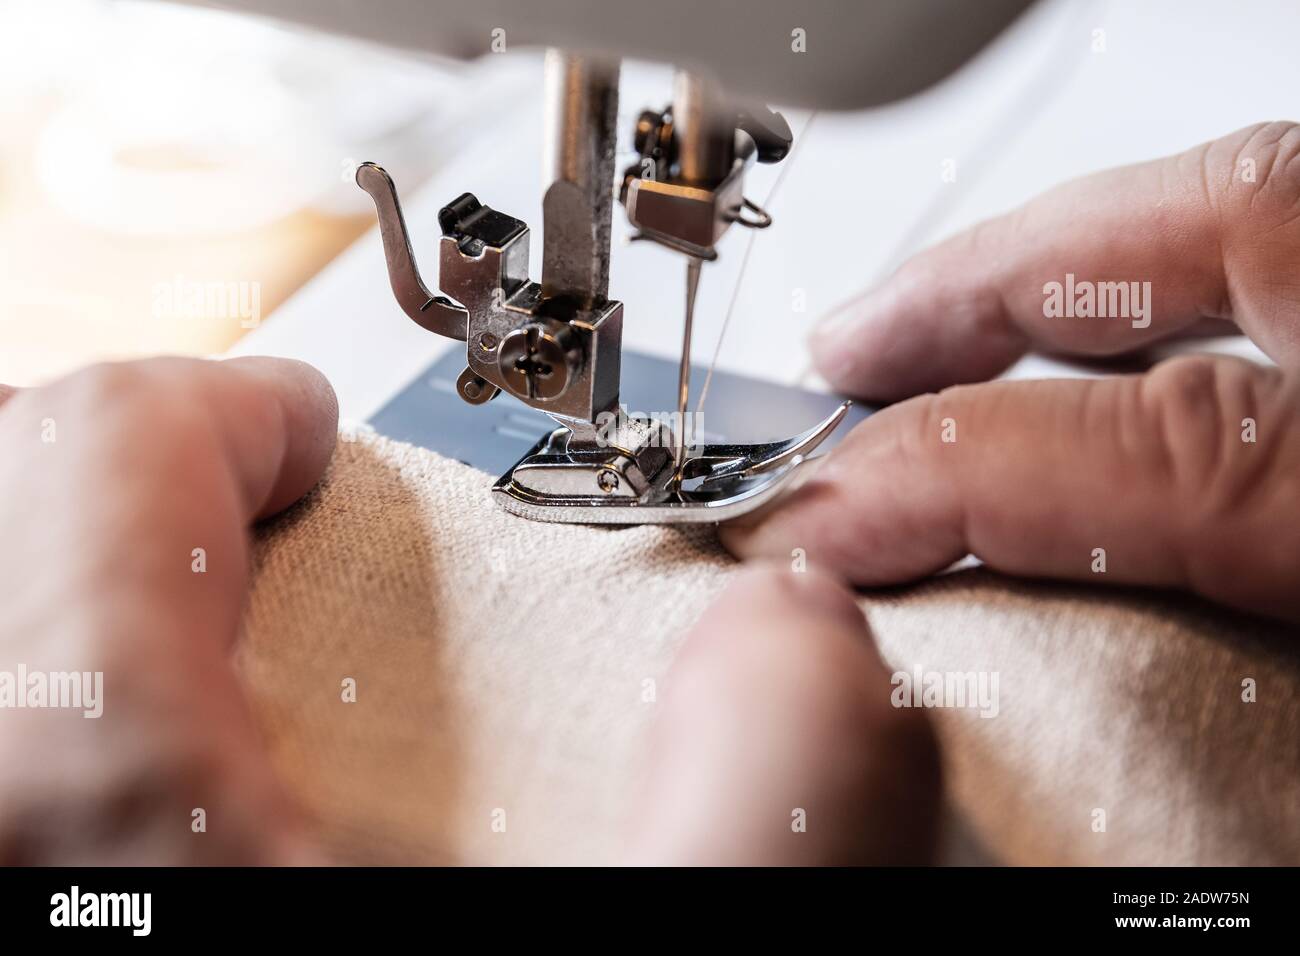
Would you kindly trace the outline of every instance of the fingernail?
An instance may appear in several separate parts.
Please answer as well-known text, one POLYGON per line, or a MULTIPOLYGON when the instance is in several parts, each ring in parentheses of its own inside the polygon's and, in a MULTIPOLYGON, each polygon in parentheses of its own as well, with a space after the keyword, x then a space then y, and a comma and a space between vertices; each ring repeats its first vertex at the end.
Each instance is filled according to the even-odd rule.
POLYGON ((815 326, 809 339, 809 346, 823 373, 839 371, 850 358, 846 343, 855 340, 863 329, 873 321, 879 310, 880 290, 873 290, 843 304, 838 310, 827 315, 815 326))
POLYGON ((811 341, 821 343, 837 338, 850 331, 864 320, 865 310, 870 308, 870 299, 874 298, 874 293, 846 303, 837 310, 824 316, 812 330, 811 341))
POLYGON ((851 341, 860 322, 856 304, 851 304, 840 312, 830 315, 814 328, 808 339, 808 346, 815 365, 820 374, 830 382, 835 383, 848 372, 852 359, 852 350, 846 347, 846 342, 851 341))

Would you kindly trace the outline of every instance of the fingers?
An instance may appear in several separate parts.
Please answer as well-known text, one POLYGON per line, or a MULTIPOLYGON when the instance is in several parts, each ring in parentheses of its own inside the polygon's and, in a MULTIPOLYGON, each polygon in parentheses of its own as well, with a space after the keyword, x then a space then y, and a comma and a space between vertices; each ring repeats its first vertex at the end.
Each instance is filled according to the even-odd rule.
POLYGON ((7 400, 17 393, 17 389, 11 386, 0 384, 0 408, 4 405, 7 400))
POLYGON ((51 523, 54 531, 32 545, 43 550, 78 539, 87 562, 98 558, 108 566, 77 566, 87 593, 134 591, 140 617, 184 633, 206 633, 223 648, 234 638, 246 583, 246 524, 297 499, 315 483, 333 450, 337 411, 332 392, 319 373, 302 363, 267 359, 241 359, 224 362, 170 359, 95 367, 45 389, 32 390, 15 398, 0 421, 0 441, 19 473, 11 475, 7 487, 25 484, 31 488, 30 507, 51 523), (114 545, 129 541, 133 545, 124 554, 114 545))
POLYGON ((252 357, 202 364, 181 374, 193 377, 192 386, 201 393, 198 397, 212 412, 228 456, 227 461, 242 492, 245 519, 268 516, 293 503, 314 486, 332 456, 336 440, 338 415, 337 400, 327 380, 311 366, 300 362, 260 357, 252 357))
POLYGON ((701 618, 689 636, 664 685, 653 745, 654 758, 628 861, 640 864, 774 865, 923 863, 931 859, 939 798, 937 749, 923 713, 890 706, 891 676, 874 648, 861 611, 846 590, 820 574, 758 567, 746 571, 701 618))
POLYGON ((25 390, 10 400, 0 418, 0 510, 7 536, 0 554, 0 578, 28 582, 11 614, 32 616, 14 632, 37 634, 36 621, 58 626, 60 616, 78 619, 109 648, 150 648, 154 653, 173 654, 177 644, 223 656, 237 633, 247 578, 247 524, 306 493, 323 469, 333 448, 336 410, 332 392, 317 372, 300 363, 265 359, 222 362, 170 359, 92 367, 48 387, 25 390), (123 634, 119 645, 108 637, 123 634))
POLYGON ((9 597, 0 604, 0 660, 21 661, 31 669, 102 674, 101 719, 67 721, 60 711, 26 711, 0 728, 0 763, 31 768, 0 789, 0 857, 45 862, 266 862, 288 858, 301 847, 300 837, 273 777, 229 664, 229 650, 239 630, 247 583, 249 520, 282 507, 306 492, 321 474, 334 444, 336 409, 331 390, 318 373, 299 362, 242 359, 228 362, 162 360, 97 367, 12 397, 0 418, 0 526, 5 529, 0 569, 9 597), (194 838, 188 824, 193 807, 204 807, 215 833, 194 838), (125 806, 133 813, 116 818, 109 810, 125 806))
POLYGON ((994 568, 1016 574, 1111 583, 1180 587, 1249 611, 1300 620, 1300 534, 1293 520, 1300 463, 1300 386, 1295 375, 1233 359, 1191 358, 1164 363, 1147 375, 1090 381, 1004 382, 956 388, 893 406, 865 420, 784 505, 753 526, 724 526, 723 540, 738 556, 788 558, 793 548, 803 548, 809 562, 834 570, 861 584, 880 585, 917 579, 972 553, 994 568))
POLYGON ((1202 331, 1201 318, 1232 320, 1282 365, 1297 362, 1296 320, 1300 307, 1300 127, 1288 122, 1257 125, 1172 157, 1100 173, 1058 187, 1008 215, 986 222, 915 257, 879 288, 844 305, 815 331, 809 343, 819 371, 837 390, 875 400, 889 401, 995 376, 1031 348, 1087 355, 1118 354, 1185 331, 1202 331))

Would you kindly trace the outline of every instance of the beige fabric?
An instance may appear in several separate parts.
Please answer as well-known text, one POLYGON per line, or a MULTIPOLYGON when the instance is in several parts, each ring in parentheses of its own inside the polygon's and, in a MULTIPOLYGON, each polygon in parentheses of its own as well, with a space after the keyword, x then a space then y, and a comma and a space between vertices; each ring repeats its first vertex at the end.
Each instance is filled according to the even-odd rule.
MULTIPOLYGON (((251 700, 280 773, 340 860, 362 862, 603 862, 616 859, 653 703, 644 701, 649 680, 661 681, 680 638, 734 570, 707 530, 589 528, 526 522, 501 512, 486 495, 491 478, 425 451, 366 434, 341 445, 326 479, 305 503, 260 529, 241 663, 251 700), (356 703, 342 700, 344 679, 356 679, 356 703)), ((975 842, 1008 863, 1300 863, 1300 640, 1283 626, 1242 618, 1180 596, 1014 582, 985 571, 968 571, 862 600, 886 658, 899 670, 997 671, 1000 714, 986 720, 973 710, 936 710, 951 804, 975 842), (1241 700, 1245 678, 1256 681, 1257 702, 1241 700), (1105 810, 1106 831, 1093 832, 1096 809, 1105 810)))

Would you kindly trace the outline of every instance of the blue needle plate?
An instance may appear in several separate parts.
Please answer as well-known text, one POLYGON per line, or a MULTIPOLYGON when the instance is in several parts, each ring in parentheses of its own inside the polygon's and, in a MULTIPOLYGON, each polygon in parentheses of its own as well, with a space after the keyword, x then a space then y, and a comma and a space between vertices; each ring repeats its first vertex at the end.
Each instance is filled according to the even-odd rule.
MULTIPOLYGON (((372 417, 371 424, 379 433, 432 450, 497 476, 506 472, 557 424, 551 418, 504 393, 485 405, 471 406, 458 397, 455 380, 466 365, 462 348, 451 348, 372 417)), ((838 397, 716 370, 703 416, 693 436, 696 441, 711 443, 759 443, 785 439, 801 433, 830 415, 842 401, 838 397)), ((631 413, 663 415, 676 399, 678 368, 676 362, 625 351, 622 356, 621 401, 631 413)), ((848 410, 845 420, 818 448, 828 451, 871 411, 857 403, 848 410)), ((703 384, 706 369, 693 366, 692 383, 703 384)))

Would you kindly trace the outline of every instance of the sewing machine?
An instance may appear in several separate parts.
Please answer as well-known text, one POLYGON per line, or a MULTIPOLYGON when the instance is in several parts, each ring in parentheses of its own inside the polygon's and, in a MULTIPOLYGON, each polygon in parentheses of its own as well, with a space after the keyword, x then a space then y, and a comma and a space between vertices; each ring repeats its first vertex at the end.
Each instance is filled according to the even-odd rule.
MULTIPOLYGON (((359 164, 355 179, 376 204, 391 290, 404 313, 424 330, 465 343, 461 368, 448 389, 470 406, 482 406, 503 393, 551 418, 551 427, 497 480, 492 493, 507 510, 537 520, 616 524, 714 522, 748 513, 779 494, 849 413, 849 404, 809 393, 765 397, 758 406, 772 421, 818 408, 822 420, 793 436, 744 443, 692 429, 689 405, 694 308, 702 272, 731 228, 766 229, 774 219, 744 188, 753 165, 782 162, 797 145, 785 117, 761 104, 769 96, 793 105, 842 109, 879 105, 918 91, 950 73, 996 35, 1029 0, 989 0, 974 8, 957 0, 864 3, 840 0, 805 6, 772 1, 703 3, 663 0, 651 12, 631 3, 387 2, 317 5, 304 0, 218 0, 212 5, 258 12, 406 47, 468 57, 515 47, 546 47, 543 248, 540 281, 529 274, 529 225, 467 192, 451 198, 439 212, 439 278, 433 291, 421 279, 394 182, 379 164, 359 164), (654 379, 668 398, 662 367, 623 355, 624 305, 609 293, 611 219, 616 199, 638 238, 667 247, 686 261, 685 318, 679 330, 657 315, 626 319, 660 323, 664 335, 681 336, 673 413, 640 417, 626 412, 624 374, 629 365, 641 369, 640 407, 662 408, 643 388, 654 379), (645 109, 635 121, 636 160, 616 172, 619 58, 630 54, 676 64, 668 107, 645 109)), ((401 432, 412 417, 428 419, 427 429, 448 428, 447 416, 429 414, 429 390, 400 394, 373 419, 380 429, 401 432)), ((806 239, 840 251, 846 243, 828 214, 826 233, 806 239)))

